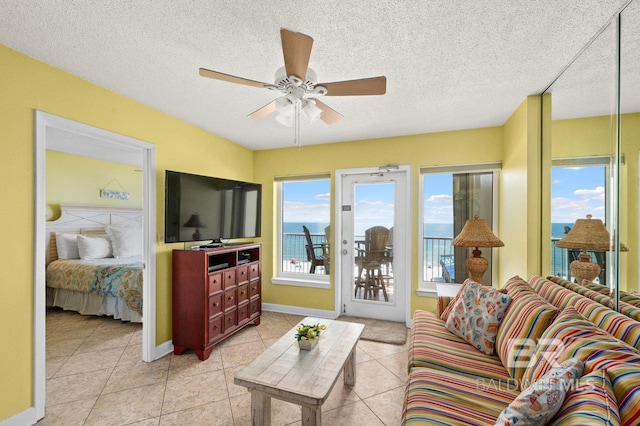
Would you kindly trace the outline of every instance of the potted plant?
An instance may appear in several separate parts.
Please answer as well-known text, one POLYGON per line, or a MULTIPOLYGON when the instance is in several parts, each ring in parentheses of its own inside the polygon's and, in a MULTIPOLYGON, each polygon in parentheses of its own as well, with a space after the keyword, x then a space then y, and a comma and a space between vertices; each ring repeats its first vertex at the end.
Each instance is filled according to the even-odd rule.
POLYGON ((300 349, 309 350, 316 345, 322 331, 326 329, 325 325, 317 323, 314 325, 306 325, 302 323, 296 328, 295 337, 298 343, 300 349))

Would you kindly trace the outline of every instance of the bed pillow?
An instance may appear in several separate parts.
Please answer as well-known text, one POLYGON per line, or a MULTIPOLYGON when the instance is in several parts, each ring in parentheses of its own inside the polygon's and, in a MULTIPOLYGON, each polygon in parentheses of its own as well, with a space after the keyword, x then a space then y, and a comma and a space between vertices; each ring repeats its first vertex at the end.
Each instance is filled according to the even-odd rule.
POLYGON ((523 391, 502 411, 495 424, 496 426, 503 425, 544 425, 558 412, 563 404, 568 389, 575 384, 582 374, 584 363, 576 358, 571 358, 559 365, 555 366, 537 381, 523 391))
POLYGON ((92 236, 78 235, 77 239, 80 258, 84 260, 113 257, 111 241, 106 235, 102 236, 92 236))
POLYGON ((453 308, 445 324, 448 330, 465 340, 481 352, 490 355, 494 354, 496 334, 505 311, 511 300, 510 296, 490 287, 473 282, 469 282, 460 291, 460 297, 455 300, 453 308))
POLYGON ((56 234, 55 237, 58 259, 78 259, 80 258, 77 239, 78 235, 76 234, 56 234))
POLYGON ((117 258, 136 256, 142 256, 142 227, 127 227, 109 226, 105 229, 111 241, 113 250, 113 256, 117 258))

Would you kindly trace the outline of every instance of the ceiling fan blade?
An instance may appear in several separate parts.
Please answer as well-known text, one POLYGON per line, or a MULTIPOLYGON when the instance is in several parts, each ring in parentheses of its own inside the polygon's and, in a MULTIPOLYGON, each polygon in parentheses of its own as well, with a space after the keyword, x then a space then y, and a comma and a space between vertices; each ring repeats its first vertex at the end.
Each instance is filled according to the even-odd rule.
POLYGON ((317 107, 323 110, 323 112, 319 119, 323 120, 327 124, 333 124, 342 119, 343 115, 334 110, 322 102, 316 99, 314 99, 317 107))
POLYGON ((276 100, 273 100, 273 101, 257 110, 248 115, 249 117, 254 118, 261 118, 267 116, 276 110, 276 100))
POLYGON ((316 84, 316 86, 324 86, 327 90, 326 96, 343 96, 366 95, 382 95, 386 93, 386 76, 375 77, 362 79, 316 84))
POLYGON ((281 39, 286 72, 288 76, 294 75, 304 81, 306 76, 313 43, 313 38, 307 35, 281 28, 281 39))
POLYGON ((224 81, 256 87, 261 88, 268 86, 268 84, 266 83, 251 80, 210 70, 202 68, 200 68, 199 73, 201 76, 224 81))

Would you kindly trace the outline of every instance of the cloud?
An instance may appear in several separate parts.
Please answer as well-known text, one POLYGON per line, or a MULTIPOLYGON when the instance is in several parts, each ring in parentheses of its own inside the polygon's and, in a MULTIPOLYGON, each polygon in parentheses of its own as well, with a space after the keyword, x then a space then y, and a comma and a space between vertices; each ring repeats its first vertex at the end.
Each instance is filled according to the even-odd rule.
POLYGON ((453 201, 453 199, 452 195, 444 194, 433 194, 435 195, 431 195, 428 199, 427 202, 449 202, 453 201))
POLYGON ((581 196, 587 198, 591 198, 597 200, 604 200, 605 193, 605 189, 603 186, 599 186, 593 189, 578 189, 573 192, 574 195, 581 196))
POLYGON ((326 223, 330 222, 330 205, 327 203, 308 203, 297 201, 285 201, 283 208, 286 216, 284 218, 286 222, 319 222, 326 223))
POLYGON ((315 197, 315 198, 320 200, 329 201, 331 196, 331 194, 329 193, 324 193, 322 194, 317 194, 315 197))

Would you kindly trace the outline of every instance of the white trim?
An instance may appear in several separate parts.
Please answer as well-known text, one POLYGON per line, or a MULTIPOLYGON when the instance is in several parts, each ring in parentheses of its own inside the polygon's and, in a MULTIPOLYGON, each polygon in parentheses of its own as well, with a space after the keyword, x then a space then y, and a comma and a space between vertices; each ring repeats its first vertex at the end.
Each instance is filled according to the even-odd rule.
POLYGON ((33 406, 15 415, 4 420, 0 421, 0 426, 21 426, 35 424, 38 418, 43 418, 41 417, 37 417, 36 410, 33 406))
MULTIPOLYGON (((399 223, 411 224, 411 168, 410 165, 394 166, 389 170, 385 167, 349 169, 339 169, 335 170, 334 220, 335 226, 333 247, 342 247, 340 239, 341 230, 343 226, 342 221, 342 209, 341 202, 343 194, 342 187, 343 175, 369 175, 373 173, 378 173, 382 170, 389 172, 401 172, 405 173, 406 182, 404 195, 406 202, 406 207, 404 210, 404 217, 399 216, 395 219, 399 223)), ((406 286, 404 290, 404 301, 398 300, 404 303, 404 311, 405 323, 409 325, 412 321, 411 302, 412 291, 411 287, 413 272, 411 268, 412 247, 410 235, 410 226, 408 226, 408 233, 404 239, 404 264, 398 264, 394 266, 397 268, 403 268, 405 275, 406 286)), ((334 316, 339 316, 341 312, 342 298, 342 260, 344 256, 338 255, 334 257, 335 263, 335 268, 332 267, 335 276, 334 303, 334 316)))
POLYGON ((155 245, 156 217, 155 145, 40 111, 36 110, 34 116, 35 185, 34 192, 34 300, 33 333, 34 337, 33 370, 33 406, 24 412, 33 417, 26 423, 35 423, 44 416, 45 402, 45 345, 46 337, 45 314, 46 309, 45 298, 45 204, 47 129, 56 129, 91 138, 116 147, 123 147, 129 150, 139 150, 142 154, 142 165, 144 169, 144 223, 143 232, 145 237, 143 259, 145 266, 143 292, 146 301, 143 305, 143 360, 150 361, 156 359, 155 336, 156 311, 155 300, 155 289, 156 249, 155 245))
POLYGON ((169 340, 155 347, 155 349, 153 353, 153 359, 156 360, 161 358, 173 352, 174 346, 171 340, 169 340))
POLYGON ((310 308, 300 307, 288 305, 283 305, 267 303, 262 303, 262 310, 266 311, 282 313, 305 316, 309 316, 321 318, 336 319, 339 315, 335 311, 327 310, 323 310, 310 308))
POLYGON ((331 286, 328 276, 325 280, 316 280, 307 278, 309 274, 300 274, 304 275, 298 278, 288 277, 278 276, 280 277, 273 277, 271 280, 272 284, 279 285, 283 285, 303 287, 309 287, 316 288, 329 289, 331 286))

